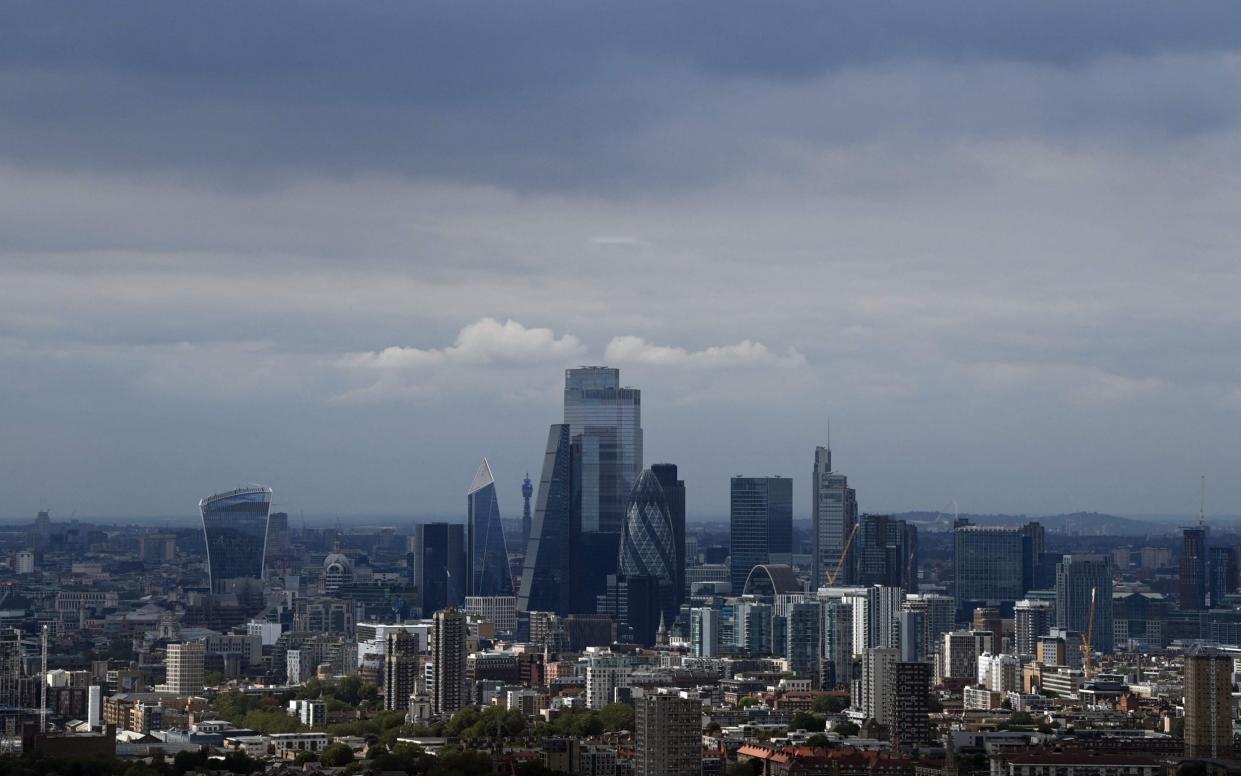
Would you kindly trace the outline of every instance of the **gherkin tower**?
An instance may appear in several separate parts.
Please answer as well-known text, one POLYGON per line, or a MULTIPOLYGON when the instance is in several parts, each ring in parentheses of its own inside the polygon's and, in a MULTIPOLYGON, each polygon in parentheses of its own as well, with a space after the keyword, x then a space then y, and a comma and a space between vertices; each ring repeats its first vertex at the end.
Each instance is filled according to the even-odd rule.
POLYGON ((623 523, 619 562, 619 572, 624 578, 650 577, 659 589, 659 605, 668 622, 675 618, 673 591, 677 574, 676 555, 676 539, 666 497, 657 477, 649 468, 640 474, 631 492, 623 523))

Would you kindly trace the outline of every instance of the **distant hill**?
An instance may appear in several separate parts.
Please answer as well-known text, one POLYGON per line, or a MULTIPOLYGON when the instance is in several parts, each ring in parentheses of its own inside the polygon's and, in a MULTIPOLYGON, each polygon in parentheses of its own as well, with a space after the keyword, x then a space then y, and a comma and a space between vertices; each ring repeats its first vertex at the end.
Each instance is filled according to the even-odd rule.
MULTIPOLYGON (((1048 532, 1075 535, 1145 536, 1173 533, 1177 527, 1173 525, 1099 513, 1076 512, 1067 514, 1050 515, 960 514, 959 517, 969 519, 973 524, 984 525, 1018 526, 1033 520, 1042 524, 1048 532)), ((941 512, 914 511, 895 515, 918 525, 920 529, 931 531, 948 531, 952 529, 954 515, 941 512)))

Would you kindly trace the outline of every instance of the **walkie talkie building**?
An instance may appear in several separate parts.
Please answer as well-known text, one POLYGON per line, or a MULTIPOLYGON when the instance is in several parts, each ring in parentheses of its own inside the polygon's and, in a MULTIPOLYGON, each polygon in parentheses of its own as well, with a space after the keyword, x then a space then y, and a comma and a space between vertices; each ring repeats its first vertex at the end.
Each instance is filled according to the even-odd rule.
POLYGON ((209 496, 198 502, 203 521, 212 593, 225 592, 225 581, 238 578, 262 579, 264 574, 265 547, 268 529, 268 517, 272 494, 271 488, 255 485, 209 496))

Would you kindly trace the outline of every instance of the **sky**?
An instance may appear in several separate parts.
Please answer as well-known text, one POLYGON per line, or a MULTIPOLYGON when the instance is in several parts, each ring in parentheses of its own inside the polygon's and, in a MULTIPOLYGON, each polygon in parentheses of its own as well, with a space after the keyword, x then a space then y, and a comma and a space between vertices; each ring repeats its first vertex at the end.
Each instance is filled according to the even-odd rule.
POLYGON ((380 2, 59 3, 14 0, 0 8, 0 515, 194 516, 199 497, 252 481, 273 486, 276 508, 313 515, 464 515, 466 490, 483 455, 494 468, 503 512, 517 516, 521 475, 538 476, 548 425, 560 421, 564 367, 608 363, 642 391, 646 462, 679 463, 692 516, 725 516, 731 474, 793 476, 797 512, 808 512, 813 448, 828 438, 865 511, 1196 513, 1205 474, 1208 512, 1241 514, 1241 24, 1237 2, 1055 2, 786 3, 380 2))

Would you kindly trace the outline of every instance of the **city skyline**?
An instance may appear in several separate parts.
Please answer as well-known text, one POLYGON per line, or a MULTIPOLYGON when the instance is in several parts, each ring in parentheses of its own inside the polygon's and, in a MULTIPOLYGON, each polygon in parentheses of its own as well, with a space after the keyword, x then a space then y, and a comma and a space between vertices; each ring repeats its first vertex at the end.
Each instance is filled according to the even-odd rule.
POLYGON ((6 17, 0 132, 0 427, 0 516, 23 517, 47 506, 60 515, 188 514, 203 487, 257 480, 273 485, 289 513, 457 513, 457 483, 487 455, 503 490, 540 465, 541 436, 560 413, 560 370, 591 363, 617 367, 644 393, 645 458, 677 461, 693 490, 689 514, 725 513, 729 475, 768 470, 796 478, 796 510, 805 512, 807 463, 831 415, 836 463, 873 512, 960 507, 963 512, 1194 514, 1197 477, 1207 475, 1209 513, 1241 515, 1241 493, 1231 475, 1241 457, 1241 370, 1238 366, 1235 188, 1241 133, 1233 40, 1241 9, 1201 2, 1171 18, 1153 6, 1107 2, 1015 10, 982 3, 904 8, 784 6, 758 36, 743 11, 641 4, 592 14, 570 5, 476 14, 458 6, 369 9, 344 18, 320 5, 283 7, 300 21, 291 31, 276 8, 76 9, 69 24, 43 4, 15 6, 6 17))

